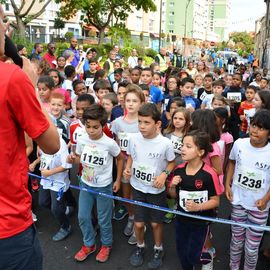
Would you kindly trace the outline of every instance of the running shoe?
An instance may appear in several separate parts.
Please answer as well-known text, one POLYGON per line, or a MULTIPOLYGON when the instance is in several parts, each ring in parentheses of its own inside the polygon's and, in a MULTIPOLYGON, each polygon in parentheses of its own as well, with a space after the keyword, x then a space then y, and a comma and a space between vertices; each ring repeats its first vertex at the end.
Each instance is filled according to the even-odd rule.
POLYGON ((124 219, 126 215, 127 217, 128 213, 125 207, 126 206, 121 205, 123 206, 119 206, 121 207, 116 211, 114 213, 113 219, 118 221, 124 219))
POLYGON ((71 233, 71 226, 70 226, 66 229, 60 228, 60 230, 52 237, 53 241, 59 241, 63 240, 68 237, 71 233))
POLYGON ((138 267, 142 265, 144 261, 144 247, 139 247, 137 246, 135 251, 132 254, 129 260, 131 265, 134 267, 138 267))
POLYGON ((124 230, 124 234, 127 236, 131 236, 133 234, 134 230, 134 218, 130 219, 132 218, 128 218, 128 221, 126 225, 124 230))
POLYGON ((96 261, 101 262, 106 262, 109 258, 109 257, 112 247, 108 246, 102 246, 96 257, 96 261))
POLYGON ((84 245, 81 248, 76 254, 74 258, 77 261, 81 262, 85 260, 88 256, 96 251, 96 246, 95 244, 89 247, 84 245))
POLYGON ((163 261, 164 253, 163 249, 159 250, 160 249, 154 249, 153 257, 152 258, 149 262, 148 265, 148 269, 154 270, 160 268, 162 265, 163 261))

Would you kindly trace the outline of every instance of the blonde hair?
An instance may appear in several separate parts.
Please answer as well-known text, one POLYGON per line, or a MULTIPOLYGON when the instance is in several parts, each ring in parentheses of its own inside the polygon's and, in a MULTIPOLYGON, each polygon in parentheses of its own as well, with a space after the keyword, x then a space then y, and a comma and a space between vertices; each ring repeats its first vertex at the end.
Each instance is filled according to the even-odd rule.
POLYGON ((215 94, 213 97, 212 101, 212 105, 214 101, 222 101, 224 105, 228 105, 228 103, 225 97, 219 94, 215 94))
POLYGON ((126 92, 124 96, 124 100, 126 100, 126 98, 129 93, 133 93, 134 94, 138 97, 142 104, 143 103, 145 102, 145 97, 142 90, 138 85, 134 84, 130 84, 126 86, 126 92))

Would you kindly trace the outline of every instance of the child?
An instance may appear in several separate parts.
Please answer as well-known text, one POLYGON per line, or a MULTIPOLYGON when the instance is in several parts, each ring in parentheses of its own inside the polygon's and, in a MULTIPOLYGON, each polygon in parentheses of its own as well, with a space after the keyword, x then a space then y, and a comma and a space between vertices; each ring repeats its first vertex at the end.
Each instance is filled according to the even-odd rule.
MULTIPOLYGON (((103 132, 103 127, 107 122, 108 116, 104 108, 97 104, 93 104, 83 112, 83 119, 85 126, 85 132, 78 138, 75 155, 71 154, 67 160, 71 163, 81 163, 83 167, 81 179, 81 183, 82 187, 98 192, 105 193, 111 195, 113 191, 117 192, 120 187, 123 168, 123 158, 121 154, 119 146, 115 143, 113 139, 107 137, 103 132), (117 176, 116 181, 112 185, 112 176, 113 156, 117 161, 117 176)), ((79 197, 79 206, 78 215, 79 223, 83 236, 83 240, 84 244, 80 250, 75 254, 75 260, 79 261, 83 261, 92 253, 96 250, 95 238, 96 234, 91 221, 91 217, 92 209, 96 203, 98 221, 100 228, 101 248, 95 259, 100 262, 107 262, 112 248, 112 225, 111 221, 112 217, 112 199, 100 196, 81 190, 79 197)))
POLYGON ((115 106, 112 110, 111 117, 111 122, 117 118, 124 115, 124 97, 126 92, 126 88, 130 83, 126 81, 122 81, 124 82, 119 83, 117 93, 117 97, 119 105, 115 106))
POLYGON ((262 78, 259 84, 260 85, 260 89, 263 90, 269 90, 269 80, 266 78, 262 78))
MULTIPOLYGON (((267 110, 260 110, 255 115, 250 124, 249 130, 250 138, 239 139, 234 144, 229 157, 229 161, 226 179, 226 195, 228 199, 232 204, 232 208, 231 219, 236 222, 265 226, 267 222, 269 208, 270 192, 270 166, 269 162, 270 158, 270 146, 268 142, 270 134, 270 112, 267 110)), ((244 269, 255 270, 258 258, 258 249, 264 232, 263 230, 232 225, 231 227, 232 233, 232 237, 230 247, 230 269, 235 270, 239 270, 243 247, 245 244, 245 254, 244 269)))
POLYGON ((66 79, 64 81, 62 85, 62 87, 68 91, 70 95, 70 96, 72 100, 75 96, 74 90, 72 86, 72 83, 76 76, 76 72, 74 67, 71 65, 67 65, 64 70, 66 79))
MULTIPOLYGON (((135 134, 130 138, 128 150, 127 149, 128 158, 124 174, 125 178, 130 180, 132 188, 133 199, 139 201, 152 204, 163 207, 166 205, 165 182, 167 177, 175 166, 175 157, 172 145, 168 138, 163 137, 159 132, 161 124, 160 117, 160 113, 155 104, 148 103, 143 105, 139 111, 139 127, 140 133, 135 134)), ((163 234, 162 232, 164 216, 163 212, 134 205, 135 215, 135 232, 137 240, 137 248, 131 256, 129 261, 132 266, 137 267, 143 264, 145 244, 144 239, 144 229, 145 223, 149 220, 153 229, 154 241, 154 251, 152 259, 148 262, 148 269, 156 269, 162 266, 162 261, 164 254, 162 242, 163 234)))
MULTIPOLYGON (((181 154, 182 158, 186 163, 180 165, 174 170, 172 179, 169 188, 169 193, 172 197, 177 198, 177 209, 181 211, 204 216, 215 216, 215 209, 219 204, 219 198, 217 190, 219 185, 217 174, 212 168, 204 163, 203 159, 212 149, 211 143, 206 133, 195 130, 184 136, 181 154)), ((209 222, 185 217, 181 216, 177 216, 176 223, 176 241, 177 251, 183 270, 193 270, 196 264, 207 264, 211 259, 212 255, 203 250, 204 244, 209 232, 209 222)))
POLYGON ((37 83, 38 91, 38 92, 42 105, 49 114, 50 112, 50 107, 49 103, 51 94, 54 88, 54 83, 53 79, 49 76, 48 75, 44 75, 39 78, 37 83))
MULTIPOLYGON (((241 138, 245 137, 246 135, 249 124, 250 115, 249 112, 250 110, 254 109, 253 100, 257 91, 257 87, 255 86, 249 85, 251 86, 248 86, 245 92, 245 94, 246 100, 241 102, 241 103, 238 110, 238 114, 240 118, 241 122, 239 136, 241 138)), ((254 111, 253 114, 251 111, 252 116, 254 115, 254 111)))
MULTIPOLYGON (((126 115, 118 118, 112 122, 112 126, 111 130, 116 137, 116 139, 125 157, 128 157, 126 152, 129 146, 129 141, 132 135, 139 132, 138 125, 138 111, 141 106, 145 101, 144 95, 141 89, 137 85, 131 84, 127 86, 126 91, 125 98, 124 96, 125 107, 127 111, 126 115)), ((133 205, 126 203, 125 206, 128 212, 128 221, 126 226, 123 233, 127 236, 132 236, 133 232, 134 218, 133 205)), ((128 181, 124 178, 122 178, 122 187, 123 197, 130 199, 131 195, 131 187, 128 181)), ((136 240, 135 235, 128 240, 128 243, 132 244, 136 244, 136 240)))
POLYGON ((197 97, 201 104, 208 95, 212 95, 212 90, 213 78, 212 74, 206 74, 204 78, 203 83, 204 87, 199 89, 197 97))
POLYGON ((197 74, 194 79, 195 83, 195 86, 193 92, 194 93, 194 97, 197 98, 198 96, 198 90, 203 87, 203 76, 201 74, 197 74))
POLYGON ((123 70, 122 68, 118 68, 114 70, 114 80, 112 84, 113 91, 116 93, 117 93, 119 83, 123 80, 122 78, 123 70))
POLYGON ((217 108, 222 107, 227 109, 228 113, 230 112, 230 108, 227 104, 226 99, 222 96, 218 94, 215 94, 213 97, 211 105, 211 109, 213 109, 217 108))
POLYGON ((133 84, 137 84, 138 86, 140 79, 141 73, 141 69, 137 67, 136 67, 132 69, 130 75, 131 81, 133 84))
POLYGON ((162 93, 160 89, 150 84, 152 84, 153 73, 150 68, 144 68, 142 71, 140 79, 140 83, 149 85, 150 86, 150 90, 151 102, 156 104, 157 105, 160 110, 161 108, 161 103, 163 99, 163 97, 162 93))
POLYGON ((193 97, 193 91, 195 83, 193 79, 188 77, 187 77, 183 79, 180 86, 181 94, 185 102, 187 110, 188 109, 192 114, 192 112, 200 107, 200 103, 199 100, 193 97))
POLYGON ((102 104, 103 98, 105 95, 112 91, 110 84, 107 80, 101 79, 102 80, 97 80, 95 84, 94 85, 94 90, 96 95, 98 99, 98 103, 102 104))
POLYGON ((253 103, 256 112, 257 111, 261 109, 266 109, 270 110, 270 91, 266 90, 261 90, 256 93, 254 98, 253 103))
POLYGON ((115 107, 118 103, 117 95, 114 93, 109 93, 104 96, 102 105, 106 111, 108 115, 108 122, 106 123, 110 124, 111 122, 111 115, 113 107, 115 107))
POLYGON ((42 187, 39 191, 39 205, 43 207, 49 208, 61 226, 58 232, 52 237, 53 241, 60 241, 64 239, 71 234, 71 228, 69 220, 65 213, 66 209, 65 195, 58 199, 58 193, 61 188, 63 188, 65 193, 69 187, 70 182, 68 174, 68 171, 72 166, 66 162, 68 155, 68 148, 66 144, 62 138, 60 138, 60 150, 56 154, 52 155, 45 154, 41 151, 40 163, 40 167, 41 175, 46 178, 50 180, 41 179, 41 183, 42 187))
MULTIPOLYGON (((190 113, 186 108, 182 107, 182 108, 177 109, 173 112, 171 122, 170 120, 169 126, 165 129, 163 133, 165 137, 169 138, 171 140, 176 158, 175 157, 176 166, 177 166, 182 163, 183 163, 181 156, 181 150, 183 139, 183 138, 186 134, 187 133, 190 126, 190 113)), ((166 213, 164 222, 166 223, 170 223, 175 215, 171 213, 166 213)), ((176 200, 167 198, 167 204, 170 209, 173 209, 175 205, 175 201, 176 200)))
POLYGON ((153 74, 152 85, 158 88, 163 92, 162 83, 162 78, 160 73, 156 72, 153 74))
POLYGON ((162 96, 164 97, 163 102, 163 111, 165 111, 167 107, 169 102, 175 94, 179 94, 176 92, 179 92, 180 82, 179 78, 171 75, 172 76, 169 76, 166 82, 164 95, 162 96))
POLYGON ((89 88, 89 86, 93 83, 95 76, 95 74, 97 70, 96 67, 97 69, 97 60, 93 58, 92 57, 89 61, 89 69, 84 71, 83 78, 83 79, 85 82, 86 87, 89 88))
POLYGON ((150 91, 150 87, 148 85, 144 84, 139 84, 139 86, 142 90, 145 98, 145 103, 149 103, 150 102, 151 104, 150 91))
MULTIPOLYGON (((79 96, 87 93, 87 89, 85 83, 83 81, 76 79, 78 80, 73 81, 72 85, 76 96, 72 99, 72 109, 74 113, 76 110, 76 103, 79 96)), ((92 97, 96 98, 95 96, 92 97)))
POLYGON ((197 74, 197 70, 198 69, 194 68, 194 66, 193 62, 188 62, 187 68, 186 71, 189 75, 191 78, 195 79, 195 75, 197 74))

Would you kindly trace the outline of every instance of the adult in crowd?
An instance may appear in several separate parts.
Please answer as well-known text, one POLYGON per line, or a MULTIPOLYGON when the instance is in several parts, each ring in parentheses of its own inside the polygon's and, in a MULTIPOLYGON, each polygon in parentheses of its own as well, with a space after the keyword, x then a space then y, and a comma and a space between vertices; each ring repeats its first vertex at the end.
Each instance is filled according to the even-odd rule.
POLYGON ((43 57, 42 59, 43 59, 49 64, 51 68, 56 68, 57 65, 56 58, 55 54, 56 46, 54 42, 49 42, 51 43, 48 43, 47 47, 47 51, 43 57))
POLYGON ((120 49, 118 45, 115 45, 113 50, 114 50, 116 54, 115 59, 116 60, 122 60, 123 59, 123 55, 120 53, 120 49))
POLYGON ((234 55, 230 55, 230 57, 228 59, 227 64, 228 70, 228 74, 233 74, 234 72, 234 68, 236 63, 236 59, 232 56, 234 55))
POLYGON ((115 50, 111 50, 109 54, 109 58, 104 62, 103 69, 109 74, 113 72, 114 70, 114 64, 116 60, 116 54, 115 50))
MULTIPOLYGON (((24 136, 24 132, 34 139, 45 153, 50 154, 56 153, 60 147, 58 132, 49 119, 50 118, 45 116, 41 109, 40 103, 36 97, 35 90, 33 85, 25 73, 17 66, 0 62, 1 77, 0 84, 1 89, 0 102, 1 109, 0 120, 2 124, 0 126, 0 145, 1 149, 0 158, 1 162, 0 171, 0 269, 7 269, 34 270, 42 270, 42 254, 35 228, 34 229, 31 210, 32 198, 27 188, 28 178, 28 166, 26 154, 26 148, 24 136)), ((0 6, 0 53, 1 59, 4 55, 5 49, 5 38, 6 26, 3 22, 4 16, 2 6, 0 6)), ((29 71, 31 65, 29 60, 23 58, 23 66, 25 72, 29 71)))
POLYGON ((34 46, 34 52, 30 55, 29 59, 31 60, 34 59, 39 60, 41 59, 41 55, 43 52, 43 45, 40 43, 35 43, 34 46))
POLYGON ((71 63, 71 65, 75 67, 75 69, 78 65, 80 61, 80 54, 79 50, 76 49, 78 42, 76 38, 74 37, 73 36, 70 40, 70 46, 65 52, 68 50, 72 51, 74 53, 74 57, 71 63))
POLYGON ((155 63, 157 63, 160 67, 160 71, 164 73, 165 72, 167 68, 166 57, 166 50, 165 48, 161 48, 159 53, 156 55, 154 59, 155 63))
POLYGON ((134 47, 131 52, 131 56, 129 56, 128 60, 128 64, 129 68, 133 68, 138 65, 138 62, 137 51, 134 47))
POLYGON ((27 57, 27 50, 25 46, 23 45, 19 45, 21 44, 17 45, 17 49, 18 53, 20 56, 24 56, 27 57))
POLYGON ((177 67, 182 69, 182 67, 183 69, 185 64, 184 57, 180 49, 179 48, 173 56, 173 58, 172 63, 174 67, 177 67))

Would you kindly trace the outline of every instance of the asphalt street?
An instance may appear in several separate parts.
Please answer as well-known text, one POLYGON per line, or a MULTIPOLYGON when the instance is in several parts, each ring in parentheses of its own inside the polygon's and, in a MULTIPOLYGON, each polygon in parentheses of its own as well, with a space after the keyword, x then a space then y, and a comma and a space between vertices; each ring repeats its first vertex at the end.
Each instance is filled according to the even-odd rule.
MULTIPOLYGON (((127 218, 122 221, 113 221, 114 241, 113 248, 109 260, 105 263, 99 263, 95 261, 95 254, 91 254, 84 262, 78 262, 74 261, 74 256, 81 247, 82 243, 82 237, 77 219, 77 210, 71 218, 72 230, 72 234, 66 239, 60 242, 56 242, 52 241, 52 236, 58 231, 58 225, 49 210, 41 208, 37 206, 37 199, 38 193, 34 193, 34 211, 37 215, 38 219, 36 225, 44 256, 44 270, 87 270, 91 269, 100 270, 128 270, 135 269, 129 263, 128 259, 135 247, 131 246, 127 243, 128 238, 123 233, 124 228, 127 218)), ((211 229, 214 236, 213 242, 217 252, 217 256, 214 262, 214 270, 229 270, 229 254, 230 226, 219 224, 212 224, 211 229)), ((174 223, 164 226, 164 244, 165 252, 164 263, 161 270, 182 270, 176 253, 175 242, 174 223)), ((150 258, 153 246, 152 233, 149 225, 146 234, 146 247, 145 262, 142 267, 136 268, 139 270, 147 269, 147 262, 150 258)), ((221 206, 219 210, 219 216, 228 218, 230 211, 230 207, 227 201, 223 198, 221 202, 221 206)), ((257 270, 270 270, 270 260, 267 260, 260 254, 257 270)), ((78 198, 78 190, 73 190, 75 197, 78 198)), ((97 243, 99 246, 99 233, 97 236, 97 243)), ((264 243, 270 244, 269 238, 264 243)), ((199 267, 195 269, 201 269, 199 267)))

